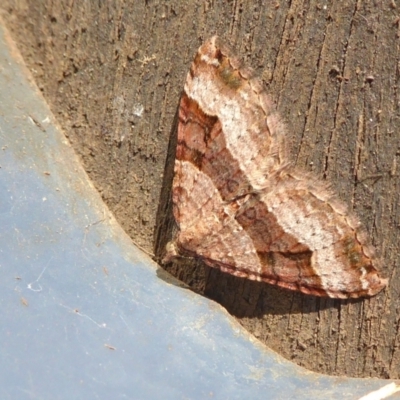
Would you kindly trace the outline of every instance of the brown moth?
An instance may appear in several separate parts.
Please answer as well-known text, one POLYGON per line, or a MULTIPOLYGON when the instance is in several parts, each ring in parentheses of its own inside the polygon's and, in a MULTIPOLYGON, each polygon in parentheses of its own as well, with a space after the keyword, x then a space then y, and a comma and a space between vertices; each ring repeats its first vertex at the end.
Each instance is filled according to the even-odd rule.
POLYGON ((334 298, 355 298, 375 295, 385 287, 387 280, 381 278, 375 266, 374 252, 359 221, 344 204, 336 199, 324 183, 311 176, 292 167, 286 151, 284 127, 262 83, 249 68, 245 67, 217 37, 213 37, 200 47, 188 74, 180 102, 178 137, 172 195, 174 214, 178 229, 173 241, 167 244, 166 263, 177 257, 194 257, 202 259, 206 264, 239 277, 265 282, 316 296, 328 296, 334 298))

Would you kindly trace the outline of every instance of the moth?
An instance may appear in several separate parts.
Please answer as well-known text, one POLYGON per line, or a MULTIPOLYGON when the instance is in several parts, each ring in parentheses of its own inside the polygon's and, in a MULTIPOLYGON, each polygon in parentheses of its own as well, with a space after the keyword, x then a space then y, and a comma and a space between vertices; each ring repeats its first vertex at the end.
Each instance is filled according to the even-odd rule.
POLYGON ((216 35, 200 47, 188 73, 179 105, 179 120, 172 192, 173 210, 177 231, 172 241, 167 244, 165 263, 180 257, 198 257, 208 265, 239 277, 264 282, 315 296, 328 296, 334 298, 355 298, 375 295, 386 286, 387 280, 380 277, 373 248, 357 217, 332 193, 327 184, 313 176, 293 167, 286 147, 284 126, 260 79, 256 78, 252 69, 245 67, 229 48, 216 35))

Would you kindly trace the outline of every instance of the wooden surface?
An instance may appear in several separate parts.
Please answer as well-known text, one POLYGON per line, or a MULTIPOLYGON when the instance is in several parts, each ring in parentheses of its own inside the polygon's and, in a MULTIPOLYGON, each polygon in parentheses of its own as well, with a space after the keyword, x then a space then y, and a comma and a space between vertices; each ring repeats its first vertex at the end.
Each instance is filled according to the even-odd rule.
POLYGON ((183 82, 195 52, 203 40, 216 33, 228 40, 245 61, 260 73, 286 122, 291 153, 297 165, 331 182, 340 197, 354 209, 366 226, 381 257, 383 275, 390 279, 389 288, 373 299, 361 301, 344 301, 316 298, 286 291, 264 284, 242 280, 191 262, 174 266, 170 271, 200 292, 222 304, 252 333, 268 346, 289 359, 312 370, 330 374, 364 377, 371 376, 396 379, 400 377, 400 285, 398 276, 400 245, 400 180, 397 166, 400 162, 399 75, 399 5, 395 0, 386 2, 336 1, 291 1, 245 2, 179 1, 81 2, 40 0, 20 2, 6 0, 2 2, 2 14, 39 86, 97 189, 123 227, 137 244, 158 256, 171 234, 171 223, 168 204, 174 148, 174 119, 183 82))

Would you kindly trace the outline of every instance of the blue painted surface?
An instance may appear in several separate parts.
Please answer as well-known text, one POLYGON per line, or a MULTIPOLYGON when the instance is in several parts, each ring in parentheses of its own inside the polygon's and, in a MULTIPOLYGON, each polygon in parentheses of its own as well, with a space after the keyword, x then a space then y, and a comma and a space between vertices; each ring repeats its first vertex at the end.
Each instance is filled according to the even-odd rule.
POLYGON ((335 378, 311 373, 283 359, 253 339, 220 306, 162 278, 166 275, 145 255, 135 247, 113 218, 94 189, 65 138, 53 123, 54 118, 37 89, 28 79, 29 75, 10 46, 1 29, 0 36, 0 296, 1 312, 0 335, 0 399, 9 399, 340 399, 355 399, 390 382, 384 380, 335 378))

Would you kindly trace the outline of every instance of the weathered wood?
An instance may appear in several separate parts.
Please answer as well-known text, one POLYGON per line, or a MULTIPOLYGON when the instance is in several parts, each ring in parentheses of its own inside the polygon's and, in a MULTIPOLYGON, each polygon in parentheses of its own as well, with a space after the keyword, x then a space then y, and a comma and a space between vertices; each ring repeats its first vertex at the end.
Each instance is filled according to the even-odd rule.
POLYGON ((173 147, 173 123, 183 82, 193 56, 202 41, 216 33, 230 41, 248 64, 258 69, 287 124, 289 146, 297 165, 331 182, 342 199, 351 205, 363 221, 381 255, 383 274, 390 279, 388 290, 369 300, 345 301, 316 298, 286 291, 264 284, 243 280, 203 266, 184 265, 172 267, 178 277, 222 304, 251 332, 268 346, 297 363, 315 371, 352 376, 400 377, 400 285, 398 276, 400 245, 400 182, 397 165, 400 161, 400 131, 398 77, 399 43, 399 23, 397 2, 363 2, 355 0, 336 2, 306 1, 234 2, 188 1, 77 2, 44 0, 20 2, 4 0, 1 5, 4 17, 47 100, 97 188, 124 228, 139 245, 151 251, 155 235, 157 254, 170 236, 171 219, 167 218, 173 147))

